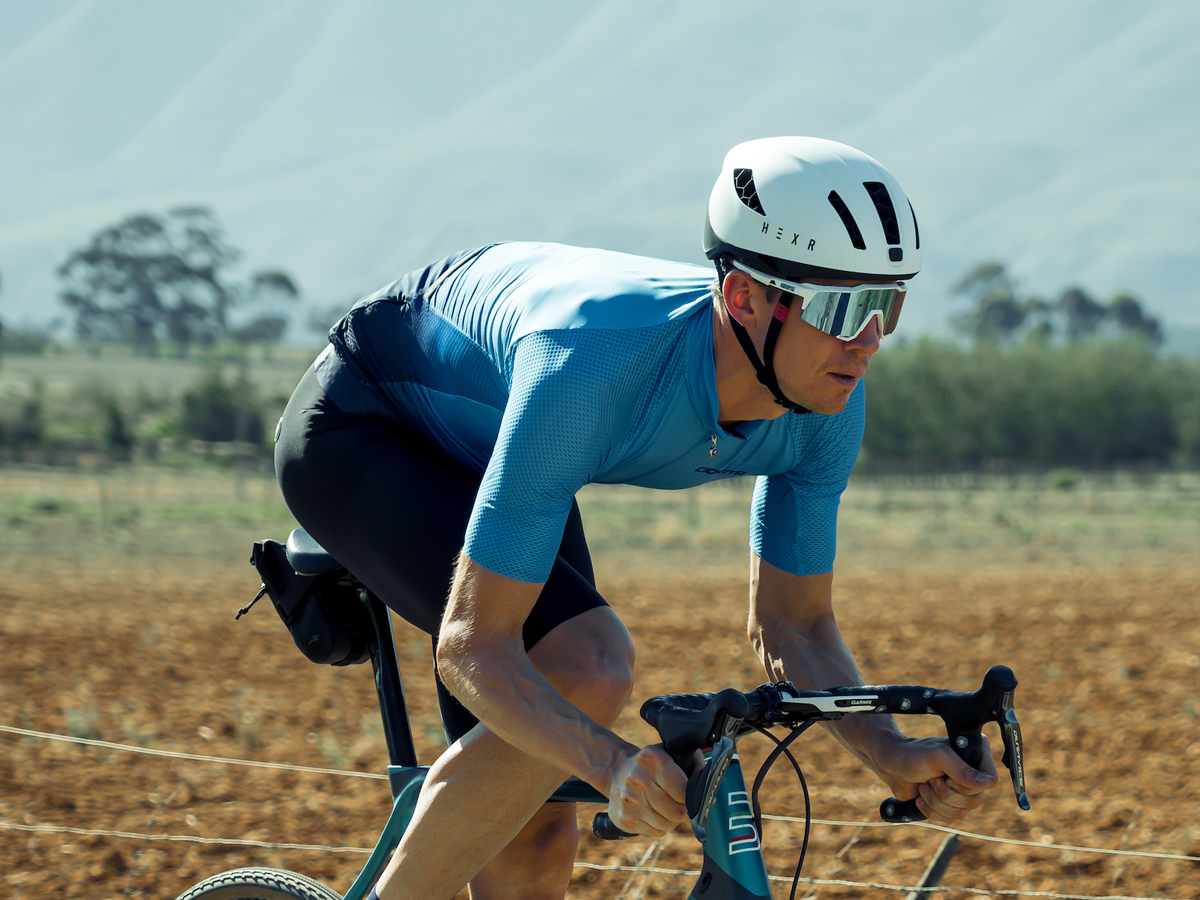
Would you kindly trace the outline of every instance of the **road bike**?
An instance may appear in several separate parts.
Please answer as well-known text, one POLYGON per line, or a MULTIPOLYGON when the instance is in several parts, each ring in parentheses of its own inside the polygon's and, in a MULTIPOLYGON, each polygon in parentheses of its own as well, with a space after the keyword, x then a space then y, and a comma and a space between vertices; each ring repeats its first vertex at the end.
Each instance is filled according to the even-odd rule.
MULTIPOLYGON (((970 765, 978 769, 984 752, 982 725, 997 722, 1004 745, 1003 763, 1009 770, 1018 805, 1027 811, 1021 732, 1013 706, 1016 678, 1007 666, 994 666, 986 674, 978 691, 962 692, 907 685, 839 687, 821 691, 799 690, 787 682, 765 684, 749 692, 735 690, 655 696, 641 706, 641 716, 657 731, 667 752, 687 772, 698 749, 706 761, 688 776, 686 799, 691 828, 703 854, 700 874, 688 897, 692 900, 760 900, 773 897, 761 845, 762 821, 758 792, 768 769, 782 755, 789 759, 803 786, 806 810, 804 837, 792 887, 793 897, 809 840, 808 787, 788 746, 813 724, 861 714, 939 715, 943 720, 951 746, 970 765), (775 743, 748 791, 736 750, 737 743, 752 732, 765 735, 775 743), (773 726, 791 731, 781 740, 769 732, 773 726)), ((313 659, 312 645, 347 647, 349 661, 371 660, 389 760, 386 769, 394 805, 376 846, 344 897, 320 882, 297 873, 262 867, 240 868, 214 875, 182 893, 178 900, 364 900, 409 825, 428 767, 417 764, 387 606, 301 529, 295 529, 280 552, 295 579, 271 585, 269 576, 255 601, 268 593, 299 645, 313 659), (303 610, 305 592, 322 576, 344 588, 340 595, 323 597, 326 608, 318 615, 303 610)), ((554 794, 552 799, 606 805, 607 798, 583 781, 571 777, 554 794)), ((914 802, 889 799, 880 804, 883 820, 897 823, 924 819, 914 802)), ((593 819, 593 832, 605 841, 632 837, 616 828, 604 811, 593 819)), ((925 889, 936 885, 956 843, 931 863, 922 882, 925 889)))

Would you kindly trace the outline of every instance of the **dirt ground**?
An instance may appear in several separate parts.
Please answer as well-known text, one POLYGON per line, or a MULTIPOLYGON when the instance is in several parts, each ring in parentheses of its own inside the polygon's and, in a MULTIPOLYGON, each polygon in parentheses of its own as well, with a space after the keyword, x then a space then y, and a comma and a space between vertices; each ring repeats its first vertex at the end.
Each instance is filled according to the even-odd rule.
MULTIPOLYGON (((1041 847, 1054 843, 1200 857, 1200 778, 1200 561, 1178 556, 1118 567, 1054 565, 852 568, 837 584, 841 623, 869 680, 972 689, 990 664, 1008 663, 1021 681, 1016 700, 1025 734, 1031 812, 1018 812, 1006 778, 967 830, 1037 844, 1029 846, 966 839, 943 880, 945 887, 1179 898, 1200 896, 1200 863, 1041 847)), ((318 668, 302 658, 267 605, 235 624, 231 613, 258 587, 250 568, 218 576, 107 571, 97 566, 12 574, 0 588, 0 724, 186 752, 381 773, 386 762, 368 668, 318 668)), ((359 848, 371 847, 390 805, 384 782, 181 761, 0 733, 0 869, 4 896, 18 898, 168 898, 211 873, 252 863, 297 869, 344 892, 365 855, 16 830, 9 826, 50 825, 135 834, 188 835, 359 848)), ((651 740, 635 711, 645 697, 667 691, 752 687, 763 679, 743 635, 745 585, 740 565, 632 568, 616 558, 598 560, 603 591, 629 624, 640 652, 638 688, 619 729, 632 740, 651 740)), ((809 878, 912 885, 944 835, 928 828, 815 825, 805 873, 809 878)), ((884 791, 827 736, 813 731, 798 744, 817 818, 872 823, 884 791)), ((426 638, 401 624, 397 637, 420 758, 430 762, 441 749, 426 638)), ((693 878, 576 868, 572 898, 685 896, 693 878)), ((602 865, 630 864, 649 854, 661 868, 695 869, 699 854, 682 829, 657 846, 643 840, 605 845, 585 835, 578 859, 602 865)), ((790 874, 802 830, 793 823, 767 823, 765 843, 772 874, 790 874)), ((795 780, 780 765, 765 783, 766 813, 803 815, 795 780)), ((860 887, 808 883, 798 897, 899 896, 860 887)), ((765 742, 747 740, 742 758, 756 772, 765 742)), ((909 730, 928 731, 934 723, 920 719, 909 730)))

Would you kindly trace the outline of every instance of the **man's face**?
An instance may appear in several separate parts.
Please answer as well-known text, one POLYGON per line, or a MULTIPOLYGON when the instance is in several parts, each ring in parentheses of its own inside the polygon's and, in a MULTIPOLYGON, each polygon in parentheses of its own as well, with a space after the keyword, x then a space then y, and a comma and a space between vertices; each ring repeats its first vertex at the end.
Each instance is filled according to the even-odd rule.
MULTIPOLYGON (((774 365, 781 388, 787 397, 818 414, 836 414, 844 408, 852 392, 866 372, 870 359, 879 348, 880 334, 877 316, 873 317, 859 336, 850 341, 844 341, 821 331, 801 319, 795 306, 782 327, 775 351, 774 365)), ((833 281, 829 284, 840 286, 853 286, 864 282, 833 281)))

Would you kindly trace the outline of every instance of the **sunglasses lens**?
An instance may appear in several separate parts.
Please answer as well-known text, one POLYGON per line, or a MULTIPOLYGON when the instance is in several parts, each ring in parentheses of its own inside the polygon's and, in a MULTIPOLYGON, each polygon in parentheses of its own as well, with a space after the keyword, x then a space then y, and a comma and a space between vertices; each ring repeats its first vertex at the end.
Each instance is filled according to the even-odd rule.
POLYGON ((894 331, 898 321, 905 297, 905 292, 899 291, 885 317, 884 329, 883 334, 888 335, 894 331))
POLYGON ((845 317, 846 302, 850 295, 844 293, 824 292, 818 292, 805 304, 802 318, 810 325, 828 334, 835 335, 839 334, 845 317))
POLYGON ((821 291, 814 293, 804 307, 802 318, 809 324, 828 334, 847 340, 853 339, 860 333, 873 315, 880 315, 883 326, 883 334, 889 334, 895 328, 905 292, 892 288, 846 292, 821 291))

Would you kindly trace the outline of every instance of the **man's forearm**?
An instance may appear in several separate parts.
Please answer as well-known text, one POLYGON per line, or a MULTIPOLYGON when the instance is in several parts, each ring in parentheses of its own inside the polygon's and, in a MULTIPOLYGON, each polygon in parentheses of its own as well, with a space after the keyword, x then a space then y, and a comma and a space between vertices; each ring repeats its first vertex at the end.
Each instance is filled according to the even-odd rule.
MULTIPOLYGON (((790 680, 802 689, 820 689, 864 683, 850 651, 842 639, 833 611, 831 573, 800 577, 774 567, 754 555, 751 573, 749 635, 771 679, 790 680)), ((982 802, 981 792, 995 784, 990 756, 985 757, 982 775, 964 764, 943 740, 904 737, 890 715, 848 715, 836 722, 827 723, 832 734, 887 785, 898 799, 918 798, 918 809, 938 822, 955 822, 982 802)))
MULTIPOLYGON (((817 690, 864 683, 852 653, 843 640, 832 610, 832 574, 799 577, 775 568, 755 557, 752 569, 749 637, 770 679, 777 681, 789 680, 802 689, 817 690)), ((830 731, 845 747, 865 764, 878 772, 879 757, 902 736, 891 715, 848 716, 837 722, 827 724, 830 731)))
MULTIPOLYGON (((495 734, 507 743, 570 774, 576 775, 606 793, 610 774, 623 757, 636 753, 637 748, 623 740, 568 701, 530 662, 523 650, 474 640, 460 653, 439 651, 439 672, 457 699, 495 734)), ((453 643, 453 635, 448 635, 448 645, 453 643)))
MULTIPOLYGON (((818 620, 809 630, 782 623, 760 623, 751 635, 751 640, 769 677, 775 681, 788 680, 801 689, 820 690, 838 686, 864 684, 863 679, 852 654, 842 639, 835 622, 831 618, 818 620)), ((902 736, 890 715, 850 715, 836 722, 825 723, 829 731, 854 755, 870 768, 875 769, 881 751, 902 736)))
POLYGON ((535 666, 524 650, 520 626, 540 591, 540 586, 518 582, 491 573, 464 556, 459 565, 439 637, 437 667, 448 688, 462 704, 502 740, 542 761, 580 777, 605 793, 613 770, 637 750, 573 703, 535 666))

